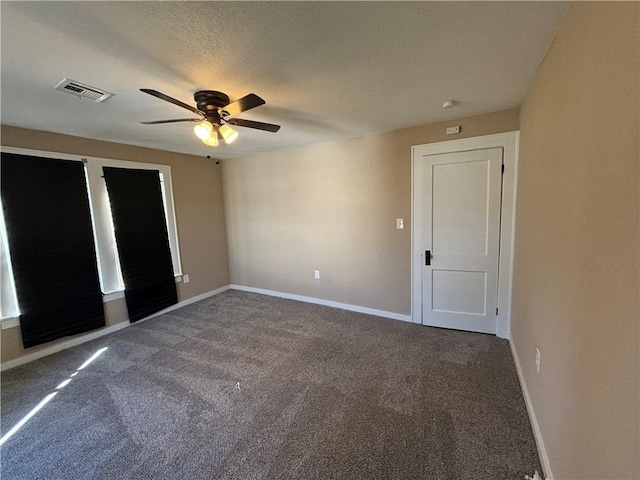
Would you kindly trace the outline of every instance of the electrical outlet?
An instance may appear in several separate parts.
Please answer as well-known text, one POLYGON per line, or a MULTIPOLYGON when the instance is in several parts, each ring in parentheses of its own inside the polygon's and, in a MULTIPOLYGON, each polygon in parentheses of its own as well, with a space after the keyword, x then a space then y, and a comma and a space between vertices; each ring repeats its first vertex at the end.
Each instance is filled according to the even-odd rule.
POLYGON ((189 283, 190 279, 189 280, 189 276, 190 275, 187 274, 183 275, 183 282, 186 283, 184 284, 189 283))
POLYGON ((314 273, 314 278, 316 279, 320 279, 320 272, 319 270, 315 270, 314 273))
POLYGON ((538 374, 540 372, 541 354, 539 349, 537 347, 536 350, 536 370, 538 374))

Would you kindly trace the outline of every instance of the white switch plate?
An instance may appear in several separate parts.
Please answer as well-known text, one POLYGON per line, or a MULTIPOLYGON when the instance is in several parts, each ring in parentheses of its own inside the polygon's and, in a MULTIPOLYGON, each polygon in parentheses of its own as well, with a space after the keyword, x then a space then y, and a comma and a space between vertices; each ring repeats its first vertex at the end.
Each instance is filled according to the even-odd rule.
POLYGON ((539 349, 537 347, 536 350, 536 370, 538 374, 540 372, 541 354, 539 349))
POLYGON ((446 130, 446 135, 449 135, 456 134, 460 133, 460 126, 455 126, 451 127, 447 127, 446 130))
POLYGON ((314 273, 314 278, 316 279, 320 279, 320 272, 319 270, 315 270, 314 273))
POLYGON ((189 283, 190 279, 189 280, 189 276, 190 275, 187 274, 183 275, 183 282, 186 283, 184 284, 189 283))
POLYGON ((397 218, 396 221, 396 229, 398 229, 400 230, 404 228, 403 221, 403 219, 401 218, 397 218))

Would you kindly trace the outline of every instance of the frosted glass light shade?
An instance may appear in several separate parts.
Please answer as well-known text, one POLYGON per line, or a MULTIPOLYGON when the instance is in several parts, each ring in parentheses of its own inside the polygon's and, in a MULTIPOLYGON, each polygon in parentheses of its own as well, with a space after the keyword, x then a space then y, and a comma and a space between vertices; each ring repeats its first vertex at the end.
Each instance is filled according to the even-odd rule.
POLYGON ((238 132, 234 130, 226 124, 225 124, 220 127, 220 132, 222 135, 226 143, 229 144, 233 142, 238 136, 238 132))
POLYGON ((209 146, 218 146, 219 143, 217 133, 214 129, 209 138, 205 139, 203 139, 203 143, 204 143, 209 146))
POLYGON ((201 123, 197 124, 194 128, 194 132, 200 139, 205 140, 209 139, 211 135, 213 128, 212 124, 206 120, 201 123))

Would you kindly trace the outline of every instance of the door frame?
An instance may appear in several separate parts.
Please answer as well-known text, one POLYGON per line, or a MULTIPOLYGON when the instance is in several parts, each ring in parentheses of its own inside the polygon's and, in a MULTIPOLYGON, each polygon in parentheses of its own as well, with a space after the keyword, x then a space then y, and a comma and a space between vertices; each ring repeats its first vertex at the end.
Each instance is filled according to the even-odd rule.
POLYGON ((498 309, 496 335, 501 338, 511 338, 511 310, 515 229, 519 143, 520 131, 511 132, 412 146, 411 173, 411 294, 411 317, 413 323, 422 324, 422 250, 417 248, 422 242, 422 230, 416 227, 417 219, 421 217, 419 205, 417 209, 415 198, 423 193, 422 187, 417 181, 414 171, 416 161, 425 156, 499 147, 503 149, 504 173, 502 177, 502 200, 501 207, 498 297, 497 303, 498 309))

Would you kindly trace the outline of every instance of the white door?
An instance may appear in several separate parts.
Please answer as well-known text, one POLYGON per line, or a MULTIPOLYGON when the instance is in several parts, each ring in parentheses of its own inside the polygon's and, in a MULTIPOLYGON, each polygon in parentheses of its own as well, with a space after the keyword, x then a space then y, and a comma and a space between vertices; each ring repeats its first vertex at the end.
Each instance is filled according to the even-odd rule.
POLYGON ((426 325, 486 333, 496 334, 498 273, 503 148, 486 149, 426 156, 416 161, 414 173, 421 185, 417 190, 421 198, 415 198, 413 202, 420 202, 421 212, 416 227, 421 229, 422 247, 419 252, 422 272, 422 323, 426 325))

